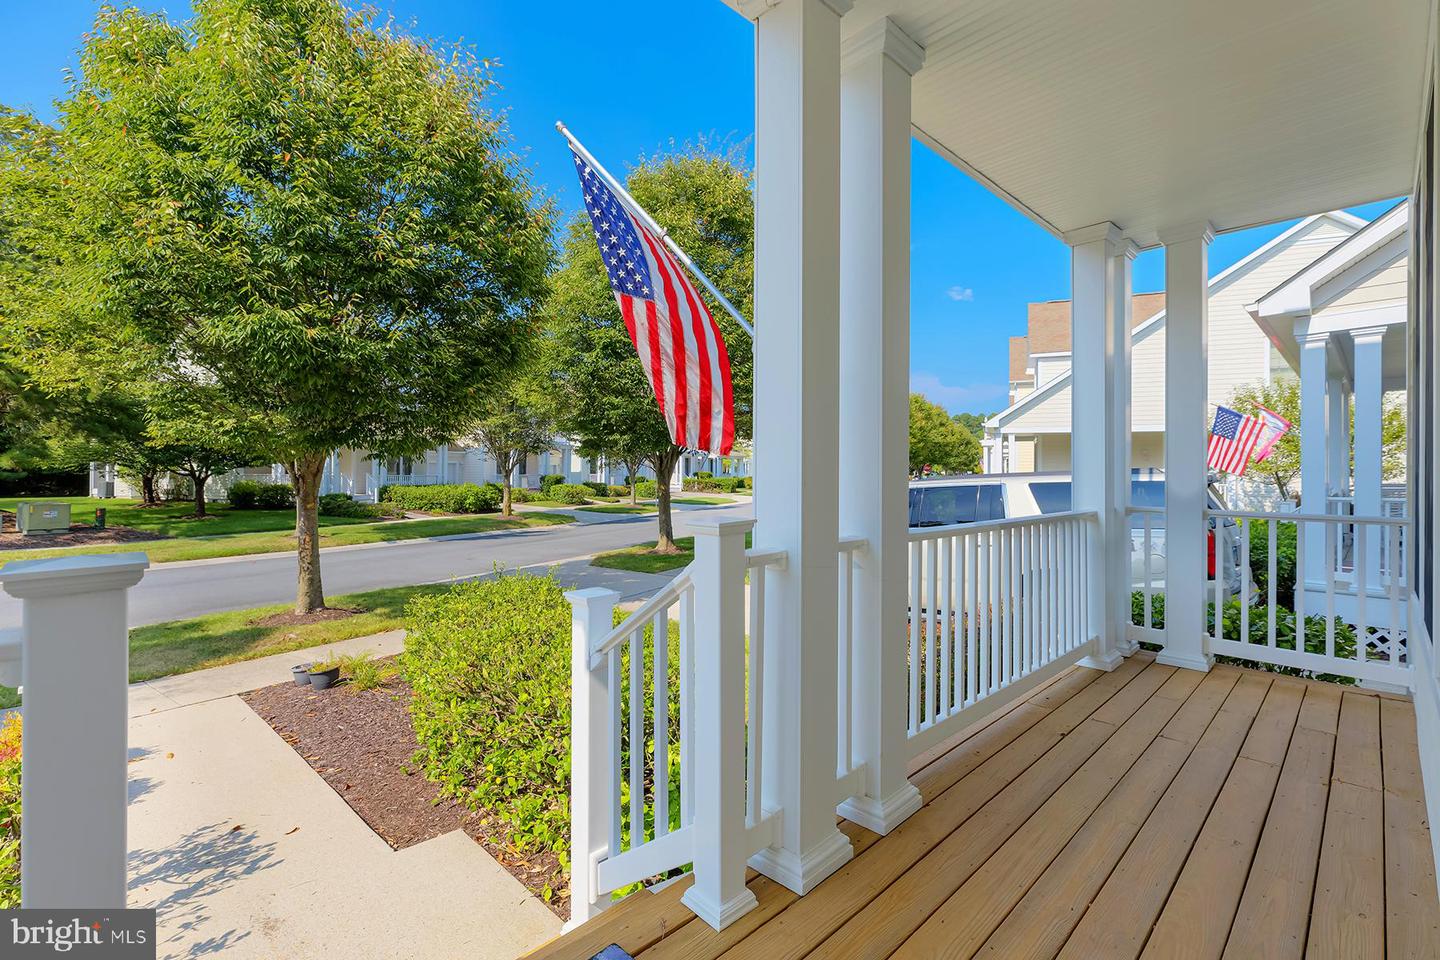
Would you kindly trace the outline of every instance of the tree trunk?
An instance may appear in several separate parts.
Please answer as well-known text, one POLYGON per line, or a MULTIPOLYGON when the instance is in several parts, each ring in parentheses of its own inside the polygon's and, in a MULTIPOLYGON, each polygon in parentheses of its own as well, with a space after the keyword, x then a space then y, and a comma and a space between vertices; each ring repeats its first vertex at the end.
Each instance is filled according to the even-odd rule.
POLYGON ((291 464, 292 486, 295 494, 298 567, 297 597, 294 611, 298 616, 325 609, 320 567, 318 521, 319 488, 325 460, 325 454, 307 454, 291 464))
POLYGON ((208 482, 209 474, 192 474, 187 474, 192 482, 195 507, 194 514, 194 519, 205 519, 207 515, 207 506, 205 492, 205 487, 208 482))
POLYGON ((512 510, 512 481, 510 472, 506 471, 503 476, 502 481, 502 517, 510 517, 513 515, 512 510))
POLYGON ((156 474, 152 472, 141 473, 142 495, 142 506, 149 507, 153 507, 158 505, 158 499, 156 489, 156 474))
POLYGON ((675 542, 671 501, 670 480, 678 458, 678 453, 670 451, 655 459, 657 494, 658 520, 658 534, 655 552, 669 554, 678 553, 679 549, 675 542))
POLYGON ((632 506, 638 505, 638 486, 639 478, 638 476, 641 463, 640 461, 625 463, 630 490, 630 502, 632 506))

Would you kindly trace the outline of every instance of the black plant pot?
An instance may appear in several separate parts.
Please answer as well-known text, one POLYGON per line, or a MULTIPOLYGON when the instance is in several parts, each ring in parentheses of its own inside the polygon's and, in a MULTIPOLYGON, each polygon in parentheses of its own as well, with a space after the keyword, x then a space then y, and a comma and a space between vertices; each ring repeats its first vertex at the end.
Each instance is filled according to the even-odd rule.
POLYGON ((308 678, 313 688, 319 690, 325 690, 336 684, 339 678, 340 668, 337 666, 321 672, 308 672, 308 678))
POLYGON ((309 675, 310 663, 303 663, 292 667, 292 676, 294 684, 304 686, 310 684, 309 675))

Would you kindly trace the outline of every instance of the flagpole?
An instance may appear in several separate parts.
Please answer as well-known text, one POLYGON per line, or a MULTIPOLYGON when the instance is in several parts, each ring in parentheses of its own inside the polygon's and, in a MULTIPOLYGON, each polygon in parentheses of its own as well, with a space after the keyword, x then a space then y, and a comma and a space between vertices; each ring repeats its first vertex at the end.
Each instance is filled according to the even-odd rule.
POLYGON ((753 327, 673 240, 665 229, 660 226, 628 192, 620 182, 608 172, 566 127, 563 122, 556 120, 556 128, 591 167, 599 173, 609 185, 628 205, 650 230, 656 233, 669 249, 719 302, 753 341, 754 335, 753 327))

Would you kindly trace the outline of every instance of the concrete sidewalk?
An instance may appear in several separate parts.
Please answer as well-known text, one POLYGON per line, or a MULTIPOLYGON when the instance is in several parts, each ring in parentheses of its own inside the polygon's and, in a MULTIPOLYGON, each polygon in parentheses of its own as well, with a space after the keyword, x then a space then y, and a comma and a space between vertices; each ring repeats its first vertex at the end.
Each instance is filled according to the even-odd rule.
POLYGON ((379 960, 398 957, 460 957, 509 960, 558 934, 561 921, 459 829, 397 852, 382 841, 272 728, 237 697, 229 695, 133 718, 130 723, 129 906, 157 908, 159 957, 178 958, 223 953, 226 957, 298 960, 379 960))

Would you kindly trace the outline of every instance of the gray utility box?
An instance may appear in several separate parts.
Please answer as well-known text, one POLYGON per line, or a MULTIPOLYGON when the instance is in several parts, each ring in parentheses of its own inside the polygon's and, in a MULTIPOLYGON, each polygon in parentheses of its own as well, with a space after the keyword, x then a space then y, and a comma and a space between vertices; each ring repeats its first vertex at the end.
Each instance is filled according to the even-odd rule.
POLYGON ((70 527, 71 507, 69 503, 49 502, 20 502, 16 508, 17 528, 23 534, 43 532, 67 531, 70 527))

